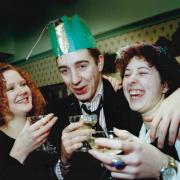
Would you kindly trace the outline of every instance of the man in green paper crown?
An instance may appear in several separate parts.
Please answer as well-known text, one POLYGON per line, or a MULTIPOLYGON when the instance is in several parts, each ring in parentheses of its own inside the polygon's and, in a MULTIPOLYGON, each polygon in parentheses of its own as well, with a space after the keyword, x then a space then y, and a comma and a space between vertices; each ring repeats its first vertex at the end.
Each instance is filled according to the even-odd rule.
MULTIPOLYGON (((89 28, 83 20, 76 15, 70 18, 63 16, 60 21, 52 22, 49 26, 51 40, 54 53, 57 58, 57 65, 60 73, 67 87, 71 90, 72 94, 62 100, 53 107, 53 112, 57 113, 59 117, 59 120, 54 129, 52 136, 60 149, 61 170, 64 176, 64 179, 91 180, 97 180, 104 179, 109 176, 104 167, 101 167, 100 163, 86 152, 79 152, 78 149, 83 146, 83 142, 95 131, 92 129, 81 129, 84 123, 78 122, 69 124, 69 116, 84 114, 97 114, 98 120, 96 130, 102 130, 106 131, 111 130, 115 127, 122 129, 125 129, 137 135, 137 132, 133 132, 134 127, 139 126, 140 129, 139 118, 141 117, 130 110, 122 92, 122 90, 115 91, 109 82, 102 77, 101 72, 103 68, 104 57, 96 47, 96 43, 94 38, 91 33, 89 28)), ((164 114, 160 114, 162 118, 161 124, 162 128, 167 121, 164 122, 163 117, 168 116, 175 106, 176 108, 177 100, 169 111, 163 110, 164 114)), ((162 145, 162 143, 166 133, 161 133, 159 138, 162 145)), ((175 138, 176 133, 174 129, 171 139, 175 138)), ((154 123, 156 127, 153 129, 155 133, 158 123, 154 123)), ((172 120, 173 125, 178 122, 172 120)), ((163 131, 167 131, 166 127, 163 131)))

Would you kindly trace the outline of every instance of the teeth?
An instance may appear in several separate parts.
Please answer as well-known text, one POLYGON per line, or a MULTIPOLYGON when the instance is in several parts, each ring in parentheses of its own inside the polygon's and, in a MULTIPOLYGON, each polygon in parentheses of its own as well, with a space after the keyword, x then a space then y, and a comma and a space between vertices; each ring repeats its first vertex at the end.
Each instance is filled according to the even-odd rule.
POLYGON ((131 95, 143 95, 144 93, 144 91, 137 89, 133 90, 130 90, 129 93, 131 95))
POLYGON ((16 102, 19 104, 23 103, 28 101, 28 98, 24 98, 18 101, 16 102))

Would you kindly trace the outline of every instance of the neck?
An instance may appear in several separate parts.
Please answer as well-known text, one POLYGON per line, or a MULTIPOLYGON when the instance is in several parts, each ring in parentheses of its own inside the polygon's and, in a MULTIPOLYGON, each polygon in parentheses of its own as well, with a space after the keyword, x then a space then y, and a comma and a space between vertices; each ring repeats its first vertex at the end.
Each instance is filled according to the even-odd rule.
POLYGON ((99 92, 100 94, 101 88, 103 88, 102 85, 103 85, 102 82, 102 78, 100 78, 97 88, 96 92, 93 98, 92 99, 92 100, 96 97, 99 92))
POLYGON ((15 116, 13 117, 12 117, 7 121, 5 125, 3 125, 1 129, 4 133, 13 138, 16 139, 16 138, 19 134, 23 128, 25 124, 27 119, 26 118, 28 117, 24 116, 15 116))
POLYGON ((153 118, 157 113, 161 105, 163 100, 164 100, 164 95, 163 95, 152 108, 145 112, 141 114, 141 115, 143 119, 143 121, 146 127, 150 128, 151 123, 153 118))

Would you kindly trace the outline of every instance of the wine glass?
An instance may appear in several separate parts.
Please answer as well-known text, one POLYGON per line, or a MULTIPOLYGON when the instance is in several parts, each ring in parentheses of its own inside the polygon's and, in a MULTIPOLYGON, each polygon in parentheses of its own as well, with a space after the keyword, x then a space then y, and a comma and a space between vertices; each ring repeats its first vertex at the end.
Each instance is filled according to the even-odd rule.
MULTIPOLYGON (((35 123, 45 117, 47 115, 38 115, 36 116, 32 116, 28 117, 28 120, 30 124, 31 125, 35 123)), ((45 143, 41 145, 41 146, 36 149, 36 151, 46 151, 46 144, 45 143)))
MULTIPOLYGON (((89 146, 90 144, 91 149, 95 149, 110 156, 116 156, 122 153, 122 150, 120 149, 109 149, 111 148, 97 146, 95 143, 95 139, 98 138, 102 137, 105 138, 114 139, 118 137, 114 134, 114 132, 110 130, 111 131, 96 131, 96 133, 91 136, 88 140, 89 146)), ((105 169, 100 179, 105 180, 105 179, 108 180, 112 180, 114 179, 111 175, 109 171, 106 169, 105 169)))
POLYGON ((32 116, 28 117, 28 120, 30 124, 31 125, 45 117, 45 115, 39 115, 35 116, 32 116))
POLYGON ((95 144, 95 139, 101 137, 112 139, 117 138, 117 137, 114 133, 114 132, 110 130, 111 131, 97 131, 95 132, 97 133, 93 134, 92 135, 88 140, 89 144, 91 148, 91 149, 95 149, 104 153, 108 155, 114 156, 122 153, 122 150, 118 149, 112 149, 105 147, 100 147, 95 144))
MULTIPOLYGON (((69 122, 72 123, 76 122, 83 121, 83 126, 80 128, 85 129, 89 129, 94 128, 96 123, 97 123, 97 116, 96 114, 93 114, 89 115, 79 115, 69 116, 69 122)), ((88 142, 90 140, 87 140, 83 142, 83 146, 76 151, 83 152, 88 152, 89 148, 90 150, 91 148, 88 142)))

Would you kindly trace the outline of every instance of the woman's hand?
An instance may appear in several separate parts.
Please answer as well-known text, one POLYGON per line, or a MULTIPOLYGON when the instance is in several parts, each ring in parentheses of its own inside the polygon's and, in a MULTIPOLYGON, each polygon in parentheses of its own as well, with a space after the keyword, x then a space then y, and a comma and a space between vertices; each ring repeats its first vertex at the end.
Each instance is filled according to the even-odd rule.
POLYGON ((155 147, 149 144, 141 142, 138 138, 134 138, 134 136, 129 133, 129 135, 123 138, 119 139, 115 139, 99 138, 95 141, 98 146, 107 147, 107 148, 116 149, 121 149, 123 153, 123 154, 117 156, 125 163, 125 167, 122 169, 117 169, 114 167, 112 167, 112 159, 116 157, 116 155, 109 155, 104 153, 97 150, 90 150, 89 153, 102 162, 106 168, 112 172, 111 175, 116 178, 125 179, 149 178, 159 178, 159 171, 162 167, 167 161, 167 156, 161 152, 155 147))
POLYGON ((36 149, 40 146, 46 141, 51 129, 57 120, 57 117, 53 117, 55 116, 53 114, 49 114, 43 118, 35 123, 31 125, 30 124, 28 120, 27 121, 24 127, 16 139, 14 144, 11 150, 10 155, 11 156, 18 160, 21 163, 23 163, 26 158, 32 151, 36 149))

